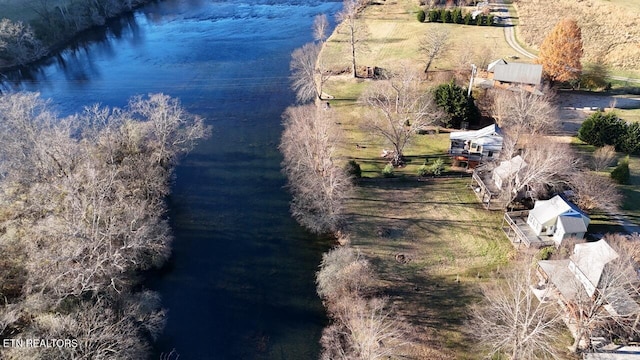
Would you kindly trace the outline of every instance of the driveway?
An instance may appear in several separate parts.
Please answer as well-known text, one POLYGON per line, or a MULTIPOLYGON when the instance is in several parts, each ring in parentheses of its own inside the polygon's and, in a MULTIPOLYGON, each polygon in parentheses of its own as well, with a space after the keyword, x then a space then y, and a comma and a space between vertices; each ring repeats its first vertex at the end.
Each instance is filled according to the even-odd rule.
POLYGON ((599 109, 603 110, 612 108, 627 109, 640 108, 640 96, 626 95, 614 95, 592 94, 583 92, 561 91, 557 95, 556 100, 559 110, 559 114, 562 125, 559 135, 575 135, 586 117, 599 109))

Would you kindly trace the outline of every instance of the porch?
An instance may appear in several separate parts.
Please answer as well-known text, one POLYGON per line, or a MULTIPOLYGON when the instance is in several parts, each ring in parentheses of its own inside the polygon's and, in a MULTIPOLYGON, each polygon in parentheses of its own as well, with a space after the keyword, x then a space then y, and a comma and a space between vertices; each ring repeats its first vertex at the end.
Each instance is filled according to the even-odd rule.
POLYGON ((537 236, 526 221, 529 213, 528 209, 524 211, 520 211, 506 212, 503 218, 502 228, 506 235, 513 244, 519 247, 522 243, 527 247, 541 248, 547 246, 555 245, 554 239, 550 236, 537 236))

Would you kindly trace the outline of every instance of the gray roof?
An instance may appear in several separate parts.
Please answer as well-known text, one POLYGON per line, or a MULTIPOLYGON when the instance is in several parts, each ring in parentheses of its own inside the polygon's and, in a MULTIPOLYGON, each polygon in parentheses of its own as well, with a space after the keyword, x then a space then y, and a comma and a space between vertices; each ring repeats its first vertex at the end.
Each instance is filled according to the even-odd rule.
POLYGON ((577 233, 586 233, 587 229, 587 224, 586 226, 585 221, 581 215, 562 215, 558 217, 558 220, 562 225, 566 233, 574 234, 577 233))
POLYGON ((505 65, 508 63, 503 59, 501 58, 490 63, 487 67, 487 71, 489 72, 493 72, 496 65, 505 65))
POLYGON ((494 80, 502 82, 517 83, 533 85, 539 85, 541 80, 542 72, 542 65, 538 64, 516 63, 510 63, 506 64, 497 64, 493 67, 494 73, 494 80))

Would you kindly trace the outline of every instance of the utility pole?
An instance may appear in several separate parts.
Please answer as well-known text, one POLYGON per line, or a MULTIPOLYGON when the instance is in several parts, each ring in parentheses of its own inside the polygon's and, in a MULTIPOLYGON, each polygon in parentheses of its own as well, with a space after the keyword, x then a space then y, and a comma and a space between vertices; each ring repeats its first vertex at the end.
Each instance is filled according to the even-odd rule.
POLYGON ((473 83, 474 76, 475 76, 477 72, 477 68, 475 64, 471 64, 472 68, 471 76, 469 85, 467 97, 470 97, 471 95, 471 90, 473 83))

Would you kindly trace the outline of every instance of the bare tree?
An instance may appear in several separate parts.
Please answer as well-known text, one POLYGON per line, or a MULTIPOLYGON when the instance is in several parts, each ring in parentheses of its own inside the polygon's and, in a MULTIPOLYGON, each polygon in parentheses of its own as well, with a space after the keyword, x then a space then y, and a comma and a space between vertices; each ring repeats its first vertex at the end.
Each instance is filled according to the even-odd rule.
POLYGON ((615 147, 611 145, 606 145, 597 149, 596 149, 592 155, 592 160, 591 162, 594 170, 599 171, 610 166, 615 163, 616 154, 615 147))
POLYGON ((401 356, 403 347, 409 344, 407 328, 402 320, 389 309, 387 299, 375 298, 368 300, 359 297, 353 298, 346 297, 339 300, 334 316, 340 320, 325 329, 321 341, 324 349, 320 359, 327 360, 334 359, 367 360, 387 359, 391 357, 401 356))
POLYGON ((360 98, 360 102, 369 107, 370 110, 363 125, 366 130, 387 140, 394 147, 393 165, 398 166, 404 164, 403 155, 404 148, 410 143, 417 130, 440 119, 441 113, 435 104, 431 93, 422 88, 417 73, 404 66, 402 71, 387 80, 380 81, 374 86, 369 87, 360 98))
POLYGON ((335 163, 334 158, 335 147, 338 140, 338 133, 331 116, 332 109, 323 110, 313 105, 300 106, 288 108, 283 116, 285 128, 281 140, 280 149, 284 156, 283 170, 287 176, 290 190, 293 196, 291 207, 293 217, 310 230, 317 233, 327 233, 336 232, 342 225, 344 210, 344 203, 352 188, 351 181, 342 168, 335 163))
POLYGON ((577 352, 582 342, 586 342, 586 348, 590 349, 590 339, 594 336, 603 336, 611 339, 637 339, 640 334, 638 326, 640 322, 640 307, 637 302, 640 297, 640 282, 637 275, 638 263, 637 256, 640 250, 640 239, 637 235, 629 237, 608 234, 605 238, 613 252, 600 253, 596 255, 604 259, 595 264, 591 259, 594 254, 587 254, 575 251, 571 256, 571 260, 579 271, 586 266, 596 266, 587 275, 571 277, 566 284, 565 292, 570 294, 564 298, 574 329, 574 342, 571 348, 573 352, 577 352), (599 271, 598 276, 593 276, 599 271))
POLYGON ((368 30, 365 23, 359 18, 359 13, 362 3, 358 0, 344 0, 343 4, 343 8, 341 12, 337 14, 337 19, 342 25, 342 31, 347 34, 350 52, 350 56, 352 67, 353 77, 358 78, 357 69, 357 63, 356 59, 358 54, 364 50, 364 42, 368 37, 368 30))
POLYGON ((327 16, 324 14, 320 14, 315 16, 313 26, 313 32, 314 40, 320 42, 322 45, 326 40, 328 35, 327 35, 329 28, 329 24, 327 16))
POLYGON ((551 102, 553 95, 550 90, 545 90, 545 95, 537 95, 523 90, 519 91, 514 91, 492 90, 493 101, 492 114, 499 126, 505 130, 517 145, 523 135, 536 135, 545 134, 556 128, 558 123, 557 110, 551 102))
POLYGON ((421 53, 426 59, 426 63, 424 73, 428 72, 433 62, 445 55, 447 48, 450 31, 442 26, 437 28, 427 32, 421 41, 419 49, 421 53))
POLYGON ((322 94, 324 85, 331 75, 324 68, 322 61, 319 56, 322 45, 315 43, 308 43, 299 48, 294 50, 291 56, 292 58, 290 64, 292 87, 296 92, 296 97, 299 102, 305 102, 316 98, 322 101, 322 94))
MULTIPOLYGON (((508 175, 508 179, 503 179, 503 187, 501 191, 501 197, 505 207, 509 205, 516 197, 524 191, 528 192, 528 195, 535 198, 544 195, 549 191, 563 188, 570 183, 570 179, 580 168, 579 161, 568 144, 556 142, 551 138, 543 137, 530 140, 525 148, 520 150, 524 161, 526 165, 508 175)), ((513 145, 507 141, 504 148, 509 152, 513 145)))
POLYGON ((348 296, 363 296, 372 285, 373 273, 369 263, 357 250, 347 246, 335 248, 324 254, 319 270, 316 274, 317 292, 322 299, 332 304, 341 298, 348 296))
POLYGON ((44 47, 36 37, 30 26, 26 25, 19 21, 15 22, 5 18, 0 21, 0 58, 8 62, 8 65, 22 65, 35 60, 44 55, 46 51, 44 47))
POLYGON ((4 150, 0 156, 0 184, 3 208, 10 209, 11 217, 0 217, 0 227, 13 234, 18 248, 23 249, 25 276, 20 296, 2 312, 1 331, 10 328, 11 333, 0 333, 4 337, 18 333, 25 338, 75 338, 79 346, 51 351, 38 348, 3 352, 3 357, 18 358, 143 358, 148 347, 145 339, 157 335, 162 323, 163 313, 150 305, 157 297, 149 293, 130 293, 137 283, 134 273, 162 264, 169 254, 171 237, 168 224, 164 216, 166 209, 163 199, 168 193, 171 170, 178 157, 191 149, 195 141, 207 135, 208 130, 200 119, 187 113, 175 100, 160 94, 153 94, 146 98, 134 98, 128 109, 113 109, 91 106, 81 115, 59 119, 37 94, 19 93, 0 96, 0 138, 4 150), (14 326, 13 309, 21 309, 20 326, 14 326))
POLYGON ((487 357, 491 358, 497 354, 505 354, 511 359, 555 359, 559 357, 553 346, 559 333, 558 327, 561 323, 561 318, 553 302, 540 302, 533 293, 532 286, 534 286, 532 270, 528 262, 525 262, 525 268, 521 267, 507 274, 501 283, 491 286, 487 285, 482 288, 484 299, 483 303, 473 309, 473 317, 469 324, 470 335, 489 348, 487 357))
POLYGON ((604 176, 593 173, 585 169, 578 171, 569 178, 570 187, 574 192, 575 196, 572 200, 583 210, 588 212, 596 208, 602 210, 612 212, 619 210, 623 197, 619 191, 617 186, 609 176, 604 176))

